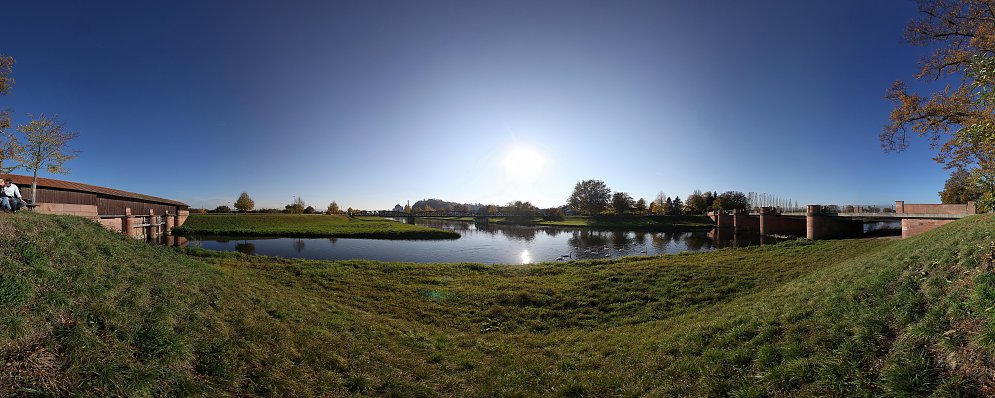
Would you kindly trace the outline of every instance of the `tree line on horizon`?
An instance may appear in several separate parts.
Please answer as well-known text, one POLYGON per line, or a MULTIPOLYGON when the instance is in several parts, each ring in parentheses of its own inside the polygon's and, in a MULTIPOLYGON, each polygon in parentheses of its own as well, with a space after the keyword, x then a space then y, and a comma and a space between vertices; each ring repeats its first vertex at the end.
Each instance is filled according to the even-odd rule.
MULTIPOLYGON (((464 204, 436 199, 425 199, 417 201, 414 205, 407 204, 401 208, 399 204, 391 210, 409 214, 448 212, 482 215, 507 215, 525 217, 540 216, 549 220, 560 220, 567 215, 574 214, 593 216, 608 215, 700 215, 715 210, 755 209, 761 206, 797 207, 797 201, 786 200, 773 195, 752 192, 745 194, 739 191, 727 191, 721 194, 714 191, 695 190, 683 200, 679 196, 671 197, 659 192, 653 201, 647 201, 643 198, 636 200, 625 192, 612 192, 602 180, 585 180, 577 183, 566 204, 558 207, 542 209, 527 201, 509 201, 504 205, 464 204)), ((282 209, 272 208, 255 209, 255 203, 245 191, 233 202, 234 210, 227 205, 220 205, 211 210, 205 209, 191 209, 191 213, 231 213, 235 211, 245 213, 328 214, 350 214, 361 210, 350 208, 343 212, 333 200, 324 212, 306 204, 299 195, 282 209)))

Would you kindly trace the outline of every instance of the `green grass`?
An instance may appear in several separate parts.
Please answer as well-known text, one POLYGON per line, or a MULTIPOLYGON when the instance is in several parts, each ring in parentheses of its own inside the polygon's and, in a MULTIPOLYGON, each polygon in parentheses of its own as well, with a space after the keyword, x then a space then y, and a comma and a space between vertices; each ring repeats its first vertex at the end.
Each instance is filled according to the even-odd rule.
MULTIPOLYGON (((708 216, 700 215, 681 215, 679 216, 599 216, 595 217, 583 216, 569 216, 561 221, 547 221, 540 217, 531 218, 527 217, 491 217, 488 222, 496 224, 537 226, 552 226, 576 228, 616 229, 637 230, 662 230, 685 229, 707 229, 714 228, 715 224, 708 216)), ((439 217, 439 219, 462 221, 473 221, 474 217, 439 217)))
POLYGON ((532 265, 428 264, 293 260, 189 249, 177 251, 130 240, 77 217, 30 214, 0 215, 0 395, 153 396, 593 396, 971 396, 991 393, 991 360, 995 354, 995 216, 973 216, 907 240, 876 239, 783 243, 779 245, 665 256, 532 265))
POLYGON ((183 226, 173 229, 177 234, 188 235, 263 236, 272 237, 298 237, 319 238, 326 237, 349 238, 398 239, 453 239, 461 237, 457 232, 407 224, 375 217, 365 218, 350 218, 345 216, 331 215, 250 214, 232 215, 219 215, 191 214, 183 226))

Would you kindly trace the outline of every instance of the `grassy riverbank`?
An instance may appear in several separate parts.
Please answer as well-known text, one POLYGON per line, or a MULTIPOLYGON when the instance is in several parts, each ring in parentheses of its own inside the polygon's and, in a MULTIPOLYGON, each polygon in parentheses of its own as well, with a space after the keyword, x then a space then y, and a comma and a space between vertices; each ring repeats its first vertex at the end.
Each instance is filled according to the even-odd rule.
MULTIPOLYGON (((679 216, 600 216, 596 217, 582 216, 569 216, 561 221, 549 221, 539 217, 530 218, 526 217, 493 217, 489 219, 490 223, 506 225, 549 226, 576 228, 643 230, 703 229, 709 229, 714 228, 715 224, 711 219, 703 215, 681 215, 679 216)), ((472 217, 441 217, 436 219, 463 221, 474 221, 472 217)))
POLYGON ((235 395, 302 396, 842 396, 989 395, 995 342, 994 217, 974 216, 907 240, 796 241, 779 245, 657 257, 516 266, 465 264, 408 264, 355 261, 335 262, 279 259, 189 249, 184 253, 131 240, 79 218, 25 213, 0 217, 0 397, 16 394, 118 396, 235 395))
POLYGON ((195 234, 237 236, 296 237, 319 238, 325 237, 348 238, 397 239, 452 239, 461 237, 456 232, 402 223, 381 218, 352 218, 336 215, 249 214, 232 215, 228 214, 192 214, 183 226, 175 229, 177 233, 185 235, 195 234))

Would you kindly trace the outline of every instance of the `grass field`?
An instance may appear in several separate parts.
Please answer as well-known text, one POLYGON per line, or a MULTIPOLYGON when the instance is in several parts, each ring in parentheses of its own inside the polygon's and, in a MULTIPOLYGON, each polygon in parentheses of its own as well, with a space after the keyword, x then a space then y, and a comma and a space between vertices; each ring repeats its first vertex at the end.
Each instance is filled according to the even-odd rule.
MULTIPOLYGON (((582 216, 569 216, 561 221, 548 221, 538 217, 534 218, 512 218, 496 217, 490 218, 489 222, 496 224, 536 226, 552 226, 576 228, 616 229, 637 230, 661 230, 684 229, 707 229, 714 228, 715 224, 708 216, 700 215, 683 215, 679 216, 625 216, 621 217, 609 216, 594 217, 582 216)), ((473 217, 439 217, 443 219, 462 221, 473 221, 473 217)))
POLYGON ((346 238, 401 239, 453 239, 461 237, 457 232, 407 224, 375 217, 367 218, 352 218, 336 215, 247 214, 234 215, 226 214, 215 215, 199 214, 191 214, 182 227, 175 228, 176 233, 185 235, 198 234, 237 236, 300 237, 315 238, 327 237, 346 238))
POLYGON ((25 214, 0 216, 0 395, 159 396, 570 396, 990 396, 995 345, 995 216, 974 216, 907 240, 794 241, 778 245, 656 257, 530 265, 428 264, 309 261, 155 247, 123 237, 77 217, 25 214))

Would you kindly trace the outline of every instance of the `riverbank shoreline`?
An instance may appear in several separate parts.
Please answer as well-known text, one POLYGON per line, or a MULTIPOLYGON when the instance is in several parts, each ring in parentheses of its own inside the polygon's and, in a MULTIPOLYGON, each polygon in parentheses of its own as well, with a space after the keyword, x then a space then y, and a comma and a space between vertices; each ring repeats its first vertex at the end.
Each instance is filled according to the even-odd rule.
POLYGON ((299 215, 279 214, 247 215, 213 215, 191 214, 184 225, 173 229, 174 234, 182 236, 234 236, 280 238, 343 238, 395 240, 445 240, 457 239, 462 236, 457 232, 422 226, 418 226, 384 219, 351 218, 338 215, 299 215))
MULTIPOLYGON (((526 218, 512 217, 491 217, 487 223, 503 225, 572 228, 583 228, 617 230, 650 231, 697 230, 707 230, 715 228, 715 224, 709 217, 702 215, 683 215, 681 216, 624 216, 620 217, 608 216, 599 217, 581 216, 569 216, 560 221, 546 220, 541 217, 526 218)), ((428 219, 450 221, 474 222, 474 217, 422 217, 428 219)))

